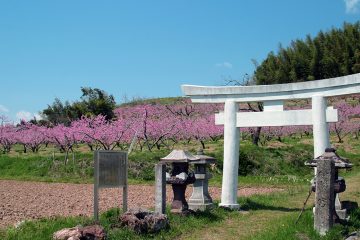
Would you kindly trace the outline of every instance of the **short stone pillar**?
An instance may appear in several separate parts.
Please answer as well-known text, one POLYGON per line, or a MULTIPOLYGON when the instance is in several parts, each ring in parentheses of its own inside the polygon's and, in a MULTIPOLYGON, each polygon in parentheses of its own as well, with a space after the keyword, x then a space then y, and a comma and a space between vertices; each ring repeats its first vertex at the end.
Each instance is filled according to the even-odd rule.
POLYGON ((315 207, 314 226, 315 230, 319 232, 320 235, 325 235, 332 226, 334 222, 333 215, 335 211, 335 206, 334 202, 335 198, 334 186, 335 180, 335 164, 333 160, 324 158, 326 159, 319 159, 317 162, 316 192, 315 193, 315 207))
POLYGON ((155 165, 155 212, 158 213, 165 214, 166 208, 166 165, 161 163, 155 165))
POLYGON ((189 200, 188 199, 189 208, 194 211, 199 210, 203 211, 212 207, 213 205, 212 199, 208 191, 208 181, 211 177, 211 174, 207 172, 206 168, 210 164, 216 162, 215 158, 208 156, 204 155, 203 149, 200 149, 195 156, 200 159, 194 160, 189 163, 194 164, 195 172, 195 181, 193 185, 193 191, 191 196, 189 200))

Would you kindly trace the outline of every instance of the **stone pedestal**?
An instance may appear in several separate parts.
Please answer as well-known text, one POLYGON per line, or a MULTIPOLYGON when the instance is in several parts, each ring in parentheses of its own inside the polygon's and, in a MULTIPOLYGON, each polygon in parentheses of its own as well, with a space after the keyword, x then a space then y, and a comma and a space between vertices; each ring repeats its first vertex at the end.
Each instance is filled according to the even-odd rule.
POLYGON ((174 197, 171 206, 171 212, 174 213, 181 213, 189 209, 189 207, 185 197, 185 193, 187 185, 185 184, 172 184, 172 188, 174 197))
POLYGON ((195 211, 197 210, 201 210, 203 211, 212 207, 213 205, 212 199, 208 191, 208 178, 209 180, 211 176, 210 174, 206 172, 206 164, 195 164, 195 179, 196 179, 193 185, 193 191, 191 196, 188 202, 189 206, 190 209, 195 211))
POLYGON ((320 235, 326 235, 327 231, 332 227, 334 222, 333 215, 335 211, 335 195, 334 191, 335 175, 335 166, 334 161, 327 159, 320 159, 317 163, 316 191, 315 194, 315 207, 314 226, 315 230, 319 232, 320 235))

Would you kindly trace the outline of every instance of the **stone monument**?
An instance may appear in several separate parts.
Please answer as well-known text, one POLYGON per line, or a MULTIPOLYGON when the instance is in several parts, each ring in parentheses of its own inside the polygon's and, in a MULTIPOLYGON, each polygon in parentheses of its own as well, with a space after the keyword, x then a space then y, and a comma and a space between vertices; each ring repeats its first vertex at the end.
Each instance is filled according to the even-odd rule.
MULTIPOLYGON (((335 165, 334 180, 334 186, 333 188, 335 196, 334 201, 335 210, 334 214, 334 218, 336 221, 343 220, 348 220, 348 210, 342 203, 338 195, 346 190, 346 186, 345 179, 339 176, 339 169, 348 169, 352 168, 352 165, 347 159, 339 157, 336 153, 336 150, 332 148, 327 148, 324 154, 316 158, 311 161, 306 162, 305 165, 315 168, 317 168, 319 160, 329 160, 333 161, 335 165)), ((312 191, 316 192, 318 188, 317 185, 317 175, 312 181, 312 191)), ((315 208, 314 211, 315 213, 315 208)))
POLYGON ((334 202, 335 198, 334 197, 335 169, 335 165, 333 160, 328 158, 322 158, 317 161, 317 174, 316 181, 315 204, 314 229, 318 231, 320 235, 325 235, 330 229, 333 225, 334 221, 335 207, 334 202))

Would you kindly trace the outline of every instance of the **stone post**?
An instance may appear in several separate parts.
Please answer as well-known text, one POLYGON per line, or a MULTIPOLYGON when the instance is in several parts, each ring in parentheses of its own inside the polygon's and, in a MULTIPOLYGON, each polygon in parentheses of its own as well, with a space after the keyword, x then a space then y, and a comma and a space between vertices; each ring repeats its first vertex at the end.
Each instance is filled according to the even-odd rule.
POLYGON ((163 214, 165 214, 166 208, 166 165, 160 163, 155 165, 155 212, 163 214))
POLYGON ((330 228, 332 227, 334 222, 333 215, 335 211, 334 199, 335 197, 334 191, 335 173, 335 166, 334 161, 326 159, 319 159, 317 165, 316 189, 315 196, 315 208, 314 225, 314 229, 319 232, 320 235, 325 235, 330 228))
POLYGON ((314 150, 314 158, 316 158, 320 156, 324 153, 325 153, 325 149, 330 147, 329 129, 328 125, 326 121, 326 111, 327 105, 326 98, 320 95, 317 95, 312 97, 312 114, 313 128, 314 150))
POLYGON ((224 109, 224 154, 223 173, 222 188, 221 201, 220 206, 232 209, 239 209, 239 205, 237 202, 238 170, 239 160, 239 150, 240 132, 236 125, 236 116, 238 109, 238 105, 235 101, 227 100, 226 99, 224 109))

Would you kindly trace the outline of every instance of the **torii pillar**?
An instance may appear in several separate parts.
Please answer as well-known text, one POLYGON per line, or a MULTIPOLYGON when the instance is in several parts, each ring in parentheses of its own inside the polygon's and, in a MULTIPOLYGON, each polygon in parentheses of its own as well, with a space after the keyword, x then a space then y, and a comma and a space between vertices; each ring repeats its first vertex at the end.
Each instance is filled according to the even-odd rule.
POLYGON ((239 161, 240 132, 240 128, 237 127, 237 118, 236 114, 238 110, 238 105, 235 101, 227 100, 224 107, 224 151, 223 174, 222 188, 221 201, 220 206, 232 209, 237 209, 241 206, 237 202, 238 171, 239 161))
POLYGON ((327 102, 325 97, 321 95, 316 95, 312 97, 312 112, 313 130, 314 152, 314 158, 316 158, 320 156, 324 153, 325 153, 325 149, 330 147, 330 143, 329 128, 328 124, 326 120, 326 116, 327 102))

